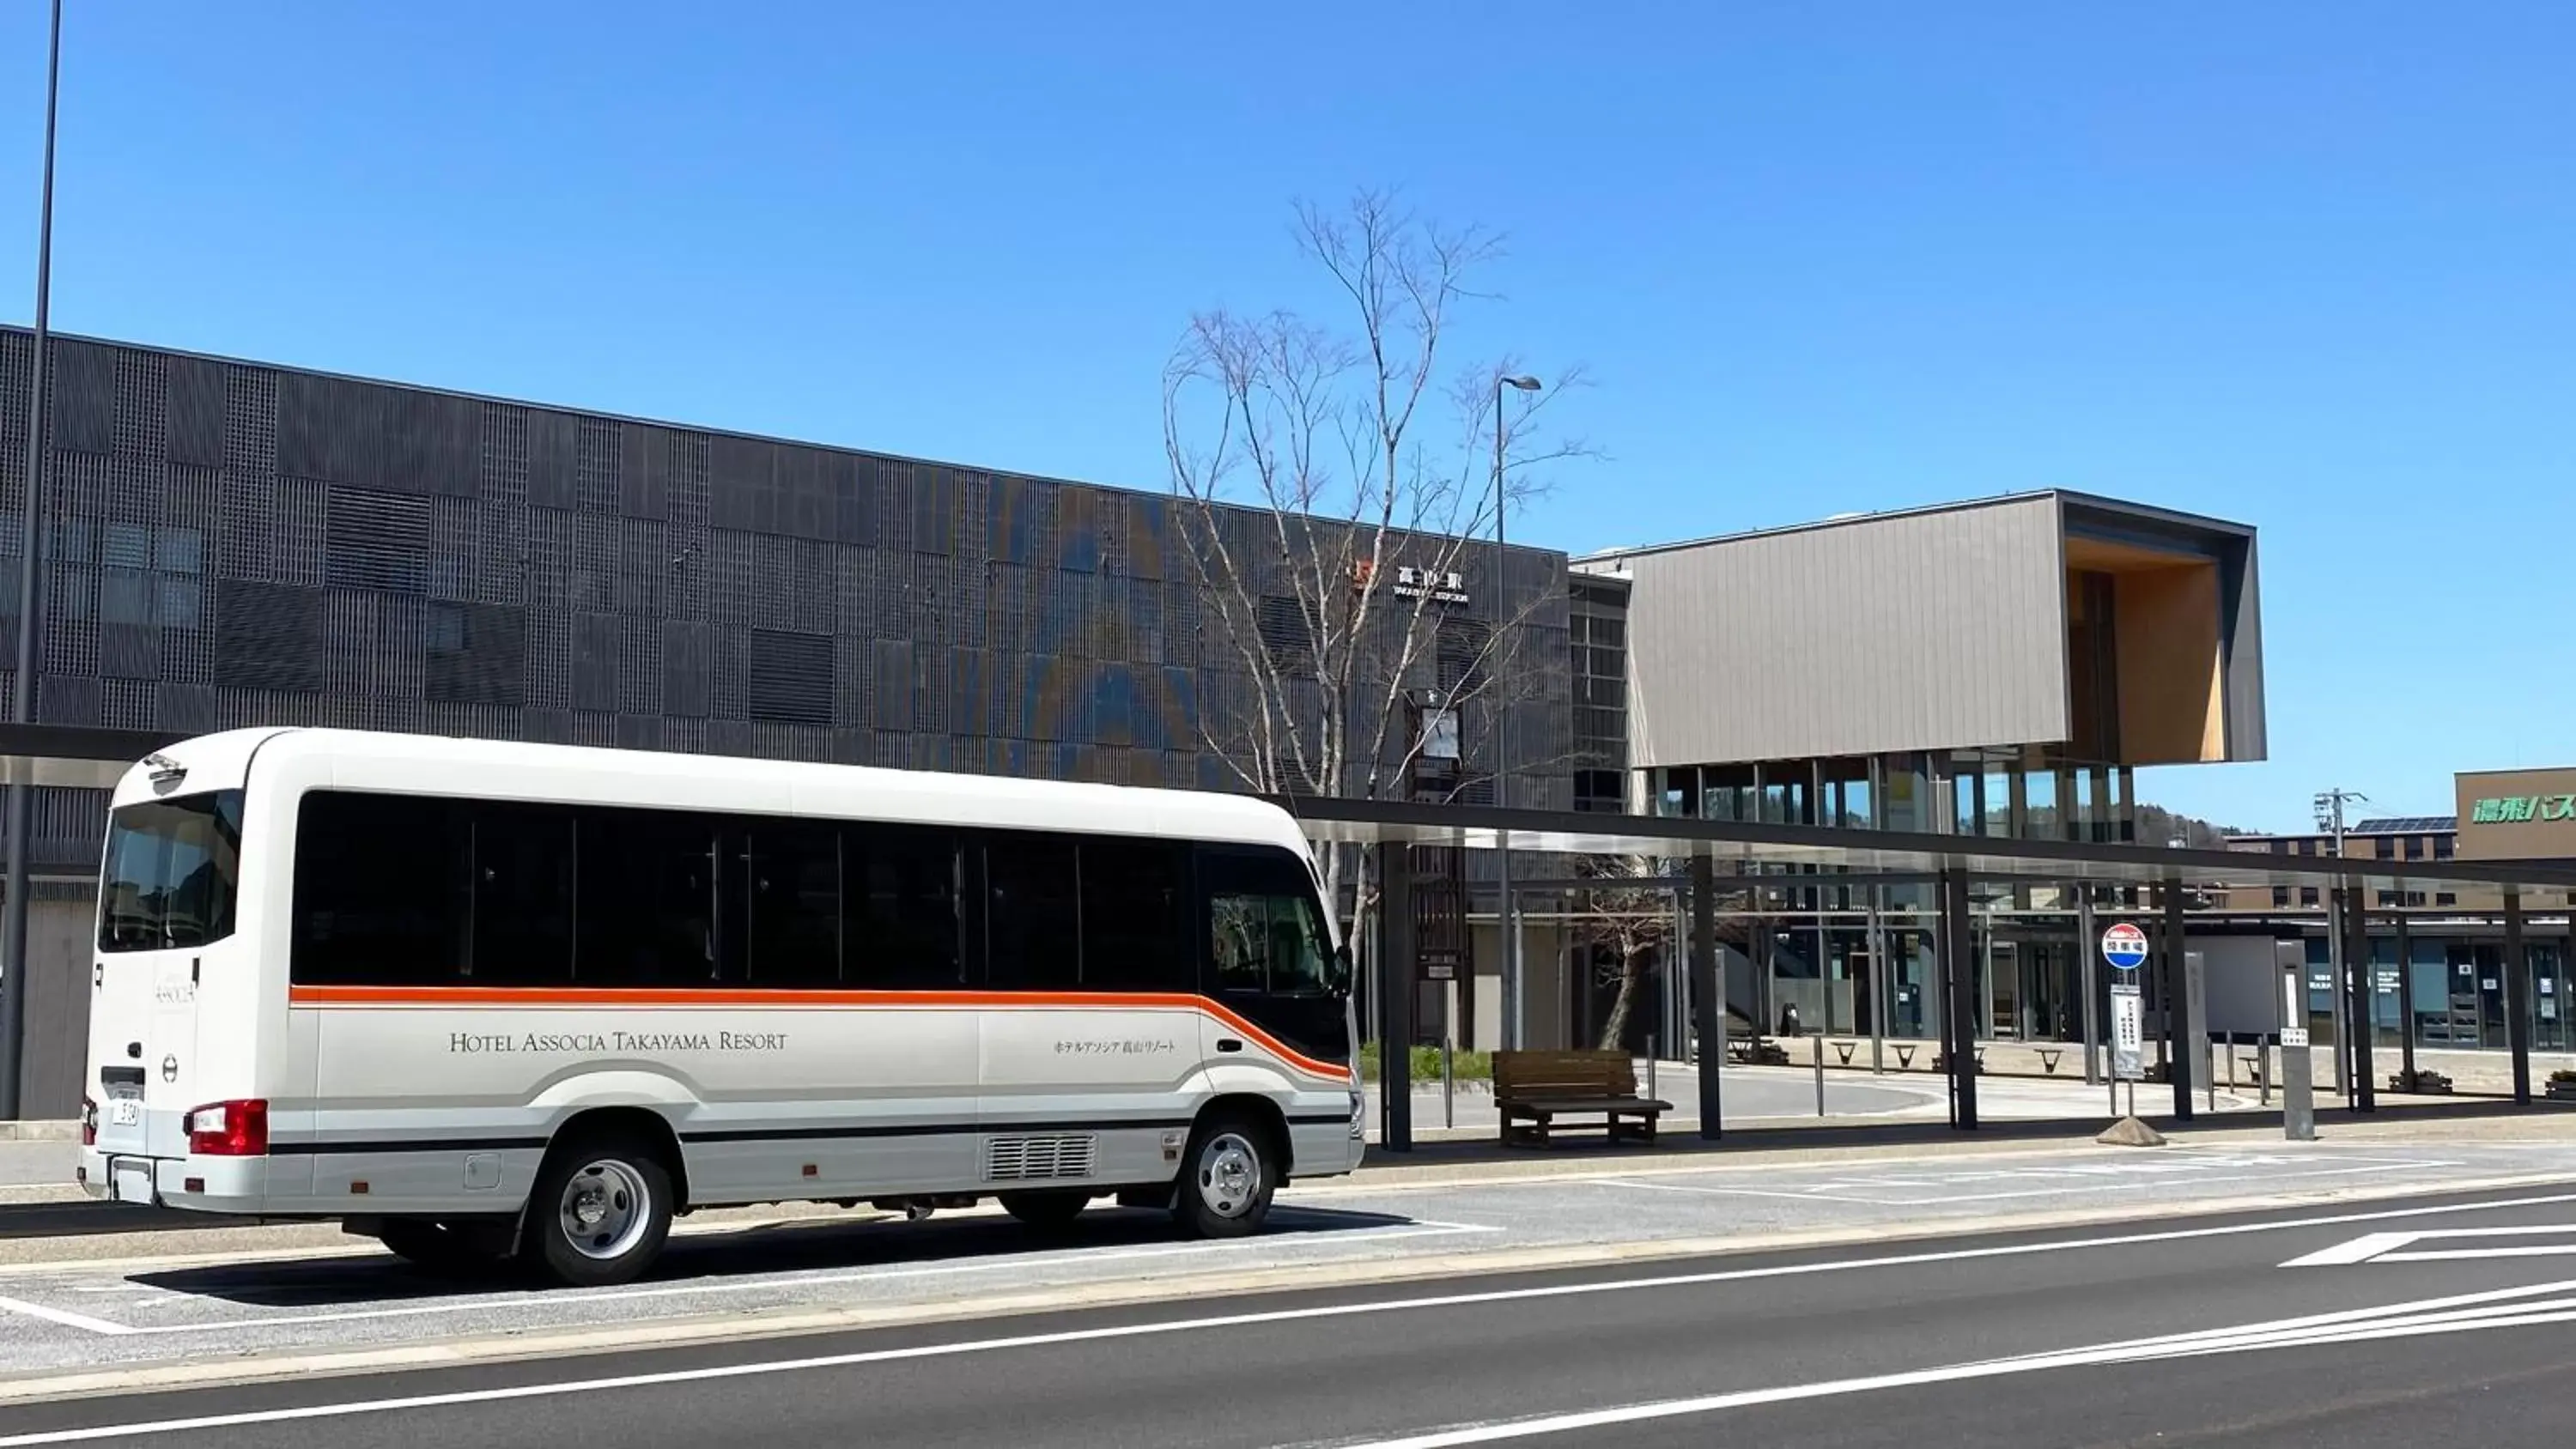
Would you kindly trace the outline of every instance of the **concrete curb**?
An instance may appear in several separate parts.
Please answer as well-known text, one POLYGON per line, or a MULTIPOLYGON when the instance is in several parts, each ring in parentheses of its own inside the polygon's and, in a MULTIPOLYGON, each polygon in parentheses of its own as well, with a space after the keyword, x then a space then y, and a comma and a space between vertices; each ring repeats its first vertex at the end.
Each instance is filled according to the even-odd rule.
POLYGON ((2555 1174, 2267 1194, 2180 1205, 2164 1204, 1968 1219, 1904 1228, 1879 1226, 1616 1244, 1581 1244, 1450 1254, 1386 1262, 1187 1274, 1143 1282, 1117 1281, 945 1302, 707 1314, 634 1327, 599 1327, 430 1341, 390 1348, 254 1357, 0 1377, 0 1403, 31 1403, 105 1393, 131 1394, 242 1385, 310 1375, 346 1376, 503 1362, 580 1358, 636 1350, 807 1336, 827 1332, 1015 1317, 1040 1313, 1143 1305, 1202 1296, 1358 1286, 1840 1246, 1924 1242, 2001 1231, 2032 1231, 2537 1187, 2569 1187, 2576 1177, 2555 1174))
POLYGON ((72 1142, 78 1140, 78 1122, 71 1120, 0 1121, 0 1142, 16 1141, 72 1142))

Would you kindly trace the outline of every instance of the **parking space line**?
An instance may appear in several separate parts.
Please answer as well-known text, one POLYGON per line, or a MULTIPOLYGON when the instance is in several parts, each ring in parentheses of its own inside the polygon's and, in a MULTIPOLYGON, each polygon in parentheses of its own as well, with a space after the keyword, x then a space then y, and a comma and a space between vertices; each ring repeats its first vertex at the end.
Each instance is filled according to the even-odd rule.
POLYGON ((87 1315, 8 1297, 0 1297, 0 1313, 12 1313, 103 1336, 123 1336, 138 1332, 134 1328, 87 1315))
MULTIPOLYGON (((1084 1250, 937 1263, 898 1269, 858 1269, 685 1284, 656 1284, 583 1292, 552 1291, 446 1299, 437 1302, 200 1322, 161 1324, 118 1323, 2 1297, 0 1307, 97 1334, 121 1336, 163 1336, 396 1319, 480 1310, 623 1303, 662 1298, 712 1296, 1017 1269, 1031 1270, 1281 1246, 1284 1240, 1274 1237, 1220 1242, 1176 1243, 1110 1251, 1084 1250)), ((1400 1239, 1502 1232, 1500 1226, 1419 1220, 1404 1228, 1364 1229, 1318 1238, 1320 1244, 1358 1246, 1400 1239)))

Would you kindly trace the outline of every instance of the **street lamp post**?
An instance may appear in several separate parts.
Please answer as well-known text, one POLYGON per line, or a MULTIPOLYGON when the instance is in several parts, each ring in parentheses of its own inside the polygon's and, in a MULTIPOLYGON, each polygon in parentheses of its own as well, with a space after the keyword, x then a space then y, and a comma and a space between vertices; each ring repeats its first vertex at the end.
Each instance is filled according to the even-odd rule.
MULTIPOLYGON (((1494 500, 1496 509, 1493 580, 1494 634, 1489 644, 1488 687, 1495 687, 1505 655, 1502 647, 1507 626, 1505 598, 1506 427, 1505 389, 1536 393, 1543 385, 1535 376, 1498 376, 1495 388, 1494 500)), ((1519 934, 1512 882, 1510 832, 1497 831, 1499 909, 1498 918, 1505 1005, 1505 1040, 1510 1049, 1525 1049, 1525 1017, 1519 934)), ((1495 760, 1493 802, 1498 809, 1507 805, 1505 788, 1509 767, 1509 711, 1497 687, 1494 708, 1495 760)))
MULTIPOLYGON (((2329 892, 2329 901, 2341 900, 2341 908, 2328 910, 2329 964, 2338 1018, 2345 1028, 2338 1041, 2337 1081, 2348 1101, 2358 1101, 2367 1085, 2361 1078, 2360 1040, 2375 1027, 2370 1018, 2374 1004, 2368 992, 2359 987, 2367 973, 2367 962, 2347 962, 2345 944, 2349 924, 2346 916, 2363 908, 2363 894, 2358 888, 2347 885, 2329 892)), ((2337 787, 2317 794, 2314 799, 2317 829, 2332 836, 2334 857, 2340 862, 2346 857, 2346 805, 2366 803, 2366 795, 2337 787)))
MULTIPOLYGON (((50 276, 50 249, 62 2, 54 0, 51 7, 35 305, 32 338, 27 456, 22 503, 18 625, 10 718, 17 725, 32 722, 37 675, 37 620, 43 466, 46 458, 45 408, 50 276)), ((0 1122, 21 1117, 21 1071, 27 979, 26 958, 28 897, 30 892, 28 853, 32 819, 32 785, 21 778, 7 787, 5 902, 0 904, 0 1122)))

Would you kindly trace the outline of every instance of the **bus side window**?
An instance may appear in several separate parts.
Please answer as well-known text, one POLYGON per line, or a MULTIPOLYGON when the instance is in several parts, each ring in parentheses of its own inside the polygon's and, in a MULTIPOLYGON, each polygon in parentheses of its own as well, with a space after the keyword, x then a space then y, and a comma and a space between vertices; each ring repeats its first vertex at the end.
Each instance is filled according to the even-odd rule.
POLYGON ((842 985, 856 990, 954 990, 962 983, 960 853, 956 833, 934 827, 852 822, 841 827, 842 985))
POLYGON ((1189 860, 1187 845, 1166 840, 1084 837, 1080 841, 1081 981, 1085 990, 1195 994, 1196 972, 1187 948, 1186 904, 1189 860))
POLYGON ((476 985, 560 986, 574 976, 575 814, 566 807, 485 801, 473 803, 473 879, 471 974, 476 985))
POLYGON ((986 836, 988 981, 996 989, 1069 990, 1081 987, 1081 936, 1079 854, 1073 837, 1025 832, 994 832, 986 836))
POLYGON ((686 812, 584 807, 579 824, 577 981, 589 986, 674 988, 717 985, 721 963, 715 932, 715 872, 719 817, 686 812))
POLYGON ((471 917, 472 826, 465 809, 449 801, 352 792, 312 792, 298 806, 292 907, 291 980, 306 984, 424 986, 455 984, 467 973, 467 924, 471 917))
POLYGON ((1329 940, 1316 906, 1311 882, 1303 863, 1283 852, 1210 851, 1202 854, 1202 877, 1207 891, 1210 969, 1217 991, 1300 997, 1330 995, 1332 982, 1329 940))
POLYGON ((759 820, 752 823, 747 840, 748 978, 753 987, 829 989, 840 985, 842 972, 841 833, 831 823, 759 820))

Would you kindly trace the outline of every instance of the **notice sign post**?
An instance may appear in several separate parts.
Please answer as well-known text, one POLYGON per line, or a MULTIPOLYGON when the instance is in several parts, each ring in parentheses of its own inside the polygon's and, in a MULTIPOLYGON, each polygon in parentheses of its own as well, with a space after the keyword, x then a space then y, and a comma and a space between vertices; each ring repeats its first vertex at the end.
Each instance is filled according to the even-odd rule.
POLYGON ((2103 958, 2118 974, 2109 986, 2111 1079, 2114 1094, 2122 1082, 2128 1083, 2128 1111, 2100 1140, 2117 1145, 2162 1145, 2162 1138, 2135 1117, 2135 1084, 2143 1075, 2144 1020, 2143 991, 2135 973, 2148 957, 2148 943, 2145 935, 2136 925, 2116 923, 2103 932, 2100 944, 2103 958))

